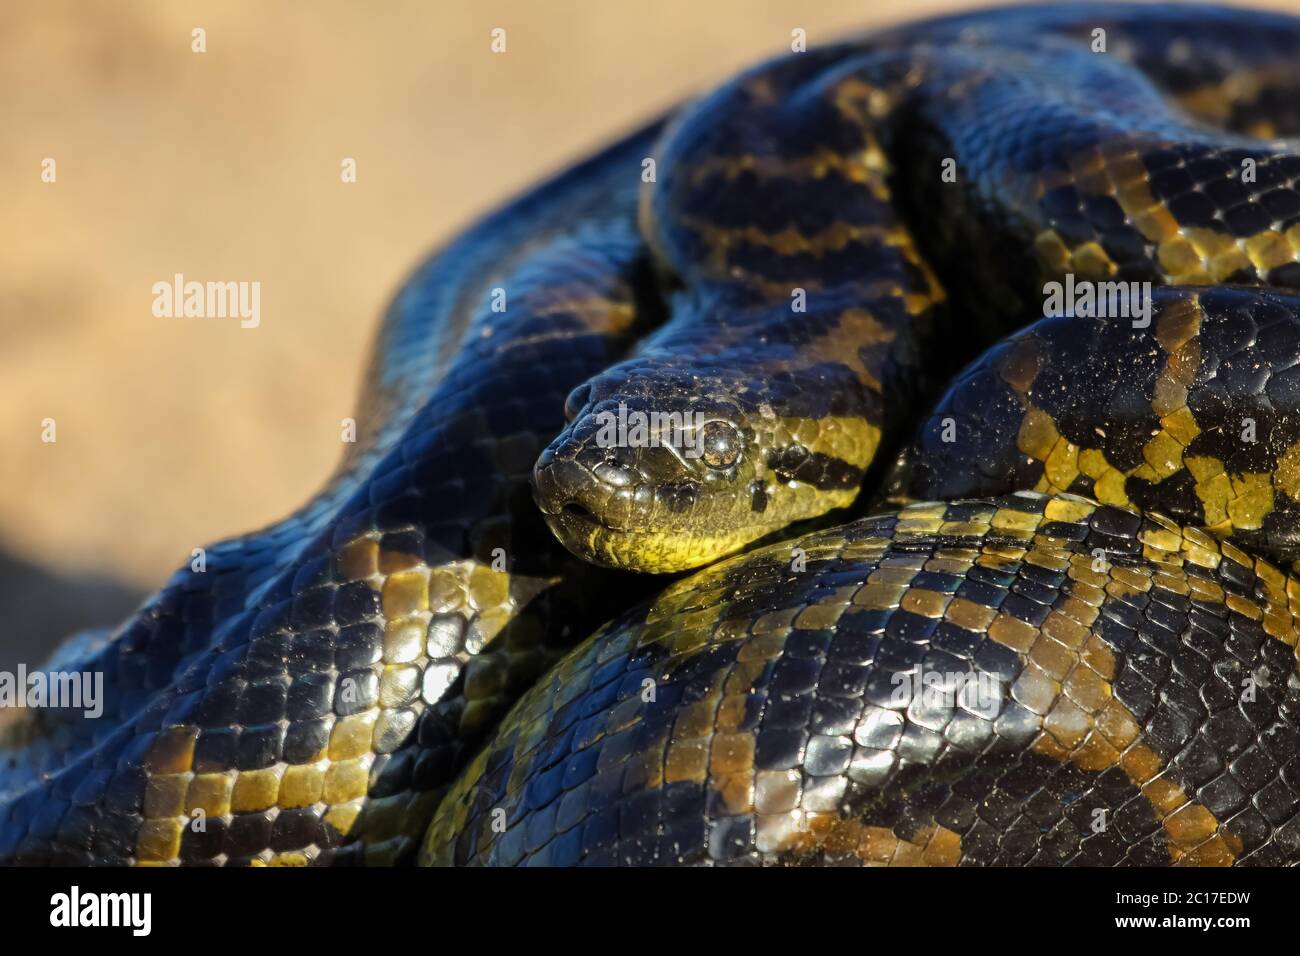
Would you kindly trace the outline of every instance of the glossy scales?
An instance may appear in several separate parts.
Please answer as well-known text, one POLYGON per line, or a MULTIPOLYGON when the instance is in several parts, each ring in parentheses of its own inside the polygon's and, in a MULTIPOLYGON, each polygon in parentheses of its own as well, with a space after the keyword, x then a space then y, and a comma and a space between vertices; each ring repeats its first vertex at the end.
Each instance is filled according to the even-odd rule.
POLYGON ((77 712, 31 711, 9 728, 0 758, 0 862, 153 864, 395 862, 407 857, 459 763, 504 709, 560 652, 617 607, 621 588, 568 556, 554 543, 531 503, 527 480, 532 461, 560 424, 564 394, 615 357, 645 321, 644 261, 635 229, 635 172, 652 130, 631 138, 491 217, 421 267, 397 296, 379 335, 354 446, 329 486, 303 510, 271 529, 209 547, 205 571, 182 570, 101 648, 65 665, 104 673, 107 699, 104 718, 88 721, 77 712), (492 288, 509 289, 506 312, 491 309, 492 288))
POLYGON ((1151 326, 1139 329, 1123 319, 1073 317, 1044 319, 996 346, 956 377, 899 459, 886 487, 894 499, 962 497, 1024 489, 1073 492, 1137 510, 1157 511, 1282 562, 1294 560, 1300 540, 1300 300, 1291 295, 1232 288, 1156 291, 1151 326))
POLYGON ((407 862, 456 863, 1226 864, 1299 862, 1295 582, 1247 550, 1288 557, 1300 464, 1291 434, 1294 301, 1267 286, 1300 286, 1300 168, 1291 135, 1300 129, 1300 25, 1288 17, 1208 7, 1102 5, 1010 8, 915 24, 762 64, 490 216, 420 268, 399 293, 376 340, 354 445, 322 493, 283 523, 209 547, 204 572, 183 570, 115 633, 66 647, 62 665, 105 673, 106 717, 43 710, 6 725, 0 751, 0 862, 260 864, 407 862), (1160 287, 1152 331, 1056 319, 997 346, 943 398, 982 440, 959 453, 918 440, 908 474, 944 486, 921 497, 961 497, 964 478, 1089 493, 1103 503, 1054 494, 919 504, 727 560, 636 604, 652 581, 585 563, 658 571, 691 569, 852 504, 945 381, 989 346, 1041 316, 1043 283, 1070 274, 1081 280, 1149 281, 1160 287), (592 415, 619 408, 690 415, 704 452, 601 446, 592 415), (1229 425, 1244 410, 1256 415, 1253 447, 1233 445, 1229 425), (581 636, 619 610, 624 613, 548 671, 581 636))
POLYGON ((992 11, 912 25, 759 65, 682 111, 656 147, 657 177, 641 189, 641 231, 673 285, 667 322, 627 360, 603 371, 571 397, 571 422, 539 459, 533 484, 552 530, 573 552, 601 564, 660 573, 702 566, 800 521, 851 505, 880 448, 896 445, 920 395, 996 339, 1044 314, 1044 283, 1062 280, 1189 285, 1236 283, 1290 287, 1300 284, 1300 153, 1284 135, 1296 132, 1294 63, 1300 62, 1300 26, 1285 16, 1195 8, 1091 6, 992 11), (684 454, 691 433, 650 446, 601 442, 600 417, 622 408, 721 423, 734 431, 739 458, 723 470, 684 454), (803 472, 776 466, 790 457, 809 463, 803 472))
POLYGON ((924 503, 783 543, 702 570, 603 628, 527 693, 449 794, 425 840, 420 860, 432 864, 966 865, 1277 864, 1300 860, 1300 692, 1295 641, 1300 582, 1202 533, 1075 497, 1023 494, 988 500, 924 503))

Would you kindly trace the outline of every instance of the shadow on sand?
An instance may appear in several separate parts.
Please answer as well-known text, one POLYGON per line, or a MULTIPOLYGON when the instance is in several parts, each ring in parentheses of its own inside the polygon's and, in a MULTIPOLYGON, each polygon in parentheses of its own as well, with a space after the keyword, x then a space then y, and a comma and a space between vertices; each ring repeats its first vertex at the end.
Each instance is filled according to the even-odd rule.
POLYGON ((143 599, 146 592, 103 576, 52 571, 16 557, 9 551, 0 546, 0 670, 11 671, 21 662, 29 666, 41 663, 64 638, 86 628, 118 625, 143 599))

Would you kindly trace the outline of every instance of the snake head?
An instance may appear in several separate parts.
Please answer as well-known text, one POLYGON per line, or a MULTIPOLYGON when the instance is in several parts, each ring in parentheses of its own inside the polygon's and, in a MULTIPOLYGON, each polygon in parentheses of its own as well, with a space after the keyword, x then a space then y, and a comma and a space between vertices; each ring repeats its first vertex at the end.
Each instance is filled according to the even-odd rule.
POLYGON ((874 451, 874 437, 865 448, 861 436, 845 436, 830 419, 791 418, 777 413, 772 383, 701 363, 676 366, 636 358, 610 370, 571 392, 564 411, 570 422, 541 455, 533 471, 534 496, 554 534, 570 551, 597 564, 653 572, 673 572, 707 564, 796 521, 848 503, 857 492, 863 470, 813 448, 834 432, 854 446, 851 457, 866 462, 874 451))

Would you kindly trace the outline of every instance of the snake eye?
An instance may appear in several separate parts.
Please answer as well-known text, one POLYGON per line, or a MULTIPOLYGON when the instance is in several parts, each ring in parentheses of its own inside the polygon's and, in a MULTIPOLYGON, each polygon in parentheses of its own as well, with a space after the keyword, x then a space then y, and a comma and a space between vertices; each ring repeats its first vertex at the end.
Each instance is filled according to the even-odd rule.
POLYGON ((729 468, 737 462, 740 456, 743 442, 742 436, 737 428, 728 422, 715 420, 704 424, 700 432, 701 456, 708 466, 715 469, 729 468))

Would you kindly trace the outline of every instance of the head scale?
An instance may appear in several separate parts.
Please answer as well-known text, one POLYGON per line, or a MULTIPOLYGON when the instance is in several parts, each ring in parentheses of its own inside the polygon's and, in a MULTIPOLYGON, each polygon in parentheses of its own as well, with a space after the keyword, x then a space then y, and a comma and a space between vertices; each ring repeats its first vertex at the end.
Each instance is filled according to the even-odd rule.
POLYGON ((860 419, 791 417, 769 378, 757 393, 741 373, 699 364, 686 367, 635 359, 617 366, 573 391, 565 405, 569 424, 542 454, 534 470, 534 495, 553 532, 574 553, 601 564, 651 572, 671 572, 708 564, 790 524, 849 503, 857 493, 863 470, 874 452, 877 432, 860 419))

